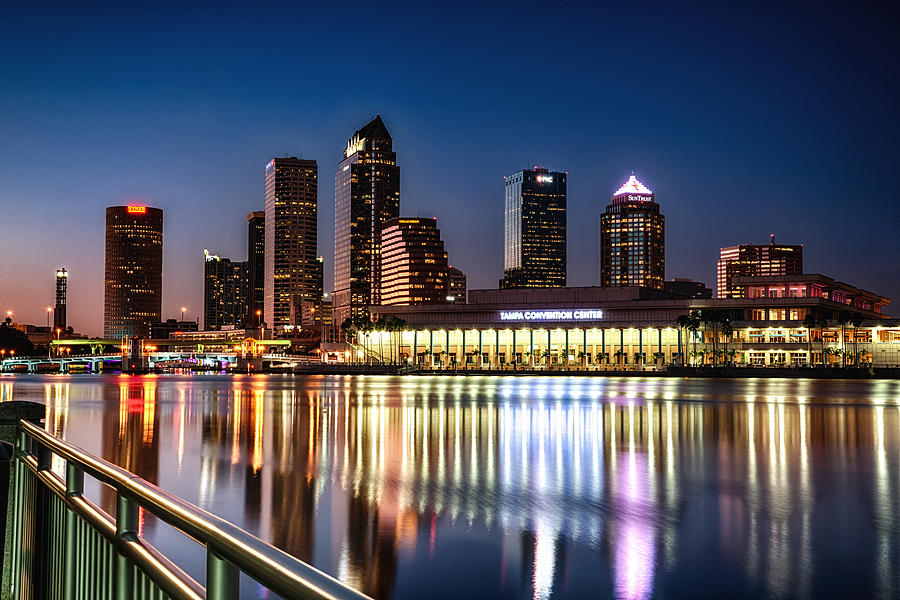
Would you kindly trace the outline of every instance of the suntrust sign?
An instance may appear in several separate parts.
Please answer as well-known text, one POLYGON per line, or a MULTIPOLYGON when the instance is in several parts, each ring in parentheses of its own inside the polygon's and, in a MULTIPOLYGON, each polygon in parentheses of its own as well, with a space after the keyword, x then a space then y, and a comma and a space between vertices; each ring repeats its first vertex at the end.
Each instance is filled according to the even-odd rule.
POLYGON ((582 310, 550 310, 528 311, 500 311, 500 321, 569 321, 592 320, 599 320, 603 318, 603 310, 582 310))

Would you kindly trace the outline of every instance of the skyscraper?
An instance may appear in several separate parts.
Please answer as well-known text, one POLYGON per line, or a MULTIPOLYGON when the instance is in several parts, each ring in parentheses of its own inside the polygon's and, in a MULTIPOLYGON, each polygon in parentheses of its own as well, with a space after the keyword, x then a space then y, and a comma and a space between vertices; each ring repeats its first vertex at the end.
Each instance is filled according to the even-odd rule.
POLYGON ((264 307, 265 255, 265 211, 254 211, 247 215, 248 225, 248 270, 249 274, 248 317, 248 323, 250 327, 258 327, 263 318, 256 315, 257 311, 262 311, 264 307))
POLYGON ((403 217, 388 220, 382 229, 381 305, 410 305, 444 303, 448 292, 448 273, 447 257, 435 218, 414 218, 403 217))
POLYGON ((281 329, 291 324, 291 302, 306 299, 319 299, 322 295, 317 283, 317 164, 315 160, 292 158, 274 158, 266 166, 265 241, 264 321, 273 329, 281 329))
POLYGON ((334 287, 333 302, 335 323, 340 325, 347 317, 367 314, 367 305, 380 303, 380 274, 381 230, 387 220, 399 217, 400 195, 400 172, 392 146, 392 139, 379 115, 372 121, 356 132, 349 140, 335 178, 335 212, 334 287))
POLYGON ((665 221, 652 192, 632 175, 627 182, 613 194, 611 203, 600 217, 600 284, 605 287, 640 286, 663 290, 665 286, 665 221))
POLYGON ((248 320, 248 300, 250 295, 249 278, 249 261, 234 262, 229 259, 211 254, 204 248, 205 265, 204 270, 204 329, 209 330, 219 330, 226 326, 237 328, 245 328, 248 320))
POLYGON ((448 270, 448 280, 447 301, 459 304, 465 304, 467 301, 467 279, 465 274, 458 268, 450 266, 448 270))
POLYGON ((66 330, 67 324, 66 307, 67 309, 67 289, 68 273, 65 268, 59 268, 56 272, 56 287, 53 330, 59 329, 63 334, 66 330))
POLYGON ((160 322, 162 290, 163 210, 145 206, 115 206, 106 208, 104 338, 117 339, 134 336, 149 337, 151 323, 160 322))
POLYGON ((563 172, 553 172, 536 167, 531 170, 523 170, 505 178, 504 276, 500 283, 500 288, 524 288, 565 287, 567 270, 566 219, 566 186, 567 174, 563 172))
POLYGON ((717 298, 741 298, 744 294, 744 287, 731 285, 733 277, 784 275, 799 275, 803 273, 802 245, 791 245, 775 244, 774 235, 771 235, 770 244, 743 244, 720 249, 720 257, 717 263, 717 298))

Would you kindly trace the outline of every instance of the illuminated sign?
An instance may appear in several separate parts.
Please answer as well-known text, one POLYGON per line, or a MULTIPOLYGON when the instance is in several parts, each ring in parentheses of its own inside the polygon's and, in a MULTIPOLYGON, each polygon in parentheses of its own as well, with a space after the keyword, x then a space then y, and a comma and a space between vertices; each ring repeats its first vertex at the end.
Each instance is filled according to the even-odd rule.
POLYGON ((629 195, 628 194, 627 200, 630 201, 647 201, 651 200, 651 198, 647 196, 629 195))
POLYGON ((537 311, 500 311, 500 321, 556 321, 589 320, 598 320, 603 318, 603 310, 541 310, 537 311))
POLYGON ((552 183, 553 181, 553 176, 539 175, 536 178, 537 182, 546 183, 552 183))
POLYGON ((130 214, 146 214, 146 206, 128 206, 126 211, 130 214))

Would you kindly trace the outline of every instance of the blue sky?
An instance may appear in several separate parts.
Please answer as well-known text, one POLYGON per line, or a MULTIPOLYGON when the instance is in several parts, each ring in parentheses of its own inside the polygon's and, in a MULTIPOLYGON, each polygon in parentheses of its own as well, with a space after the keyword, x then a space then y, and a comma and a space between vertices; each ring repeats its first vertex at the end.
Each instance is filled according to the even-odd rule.
POLYGON ((201 314, 203 248, 240 260, 246 257, 246 213, 263 207, 264 166, 272 156, 295 155, 319 161, 319 250, 327 258, 326 285, 332 281, 333 176, 349 135, 379 112, 394 137, 401 171, 401 212, 436 217, 453 264, 468 273, 470 288, 494 287, 502 274, 503 175, 534 165, 569 171, 568 242, 570 285, 594 285, 598 279, 598 219, 612 192, 633 172, 655 192, 667 221, 667 277, 690 277, 712 284, 719 246, 775 239, 805 245, 805 269, 900 298, 898 183, 898 49, 890 4, 855 5, 583 4, 342 4, 271 3, 263 4, 119 4, 12 6, 0 13, 0 301, 24 321, 44 323, 58 265, 70 269, 69 321, 81 332, 101 333, 104 207, 138 200, 165 209, 164 314, 201 314))

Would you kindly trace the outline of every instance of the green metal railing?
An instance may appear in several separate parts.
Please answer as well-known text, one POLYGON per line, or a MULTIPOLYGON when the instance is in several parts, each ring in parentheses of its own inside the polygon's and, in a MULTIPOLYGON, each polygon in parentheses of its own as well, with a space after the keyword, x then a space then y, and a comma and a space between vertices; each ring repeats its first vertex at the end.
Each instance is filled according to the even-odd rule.
POLYGON ((188 600, 230 600, 239 598, 241 572, 283 598, 363 600, 367 597, 228 522, 171 495, 131 473, 55 437, 33 424, 20 420, 16 449, 11 470, 11 499, 7 534, 11 550, 2 597, 7 598, 128 600, 134 598, 188 600), (141 538, 138 527, 141 508, 206 547, 206 588, 141 538), (116 494, 116 516, 110 516, 83 495, 85 474, 112 488, 116 494), (50 469, 53 455, 66 461, 65 481, 50 469))

